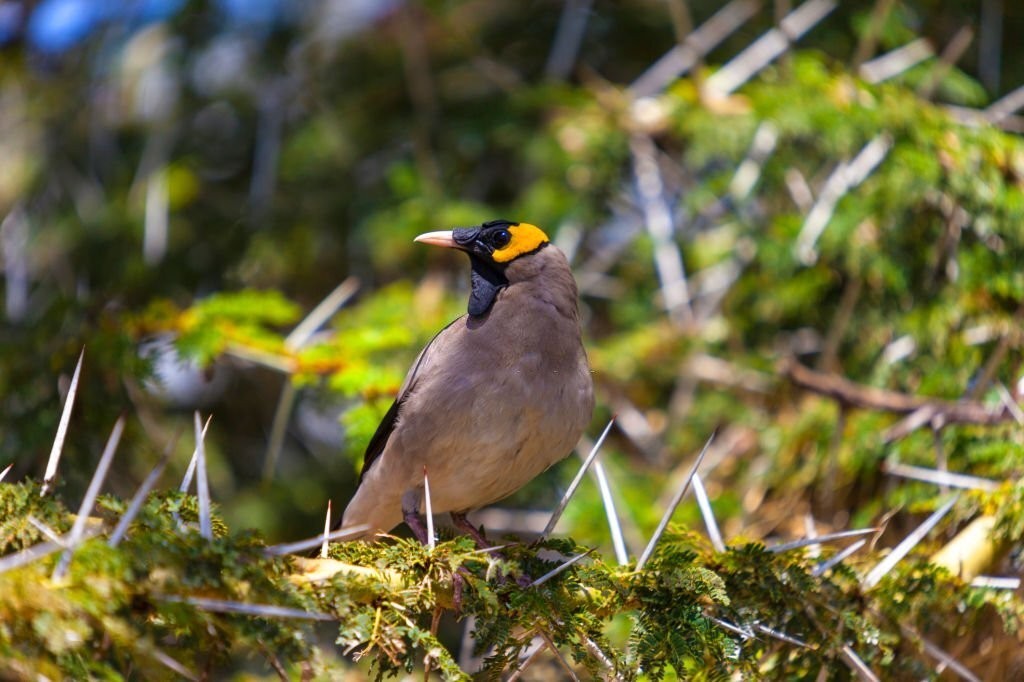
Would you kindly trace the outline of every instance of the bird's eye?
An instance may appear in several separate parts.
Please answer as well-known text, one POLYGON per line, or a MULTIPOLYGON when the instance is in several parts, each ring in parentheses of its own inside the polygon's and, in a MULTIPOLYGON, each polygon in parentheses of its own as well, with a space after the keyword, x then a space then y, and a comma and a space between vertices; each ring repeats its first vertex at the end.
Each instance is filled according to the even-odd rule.
POLYGON ((512 237, 509 231, 503 229, 495 232, 491 235, 490 240, 493 247, 497 249, 501 249, 508 245, 512 237))

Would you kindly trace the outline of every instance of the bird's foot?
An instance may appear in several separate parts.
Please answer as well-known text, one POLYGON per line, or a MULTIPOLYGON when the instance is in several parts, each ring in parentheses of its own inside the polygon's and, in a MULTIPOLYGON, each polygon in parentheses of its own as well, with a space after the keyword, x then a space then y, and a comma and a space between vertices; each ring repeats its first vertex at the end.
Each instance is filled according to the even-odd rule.
POLYGON ((427 530, 423 520, 417 511, 403 509, 403 519, 406 524, 420 543, 424 545, 429 545, 427 530))
POLYGON ((487 549, 492 547, 491 543, 487 540, 482 531, 482 526, 478 529, 468 520, 466 512, 454 512, 449 512, 452 520, 456 527, 462 530, 472 537, 477 545, 478 549, 487 549))

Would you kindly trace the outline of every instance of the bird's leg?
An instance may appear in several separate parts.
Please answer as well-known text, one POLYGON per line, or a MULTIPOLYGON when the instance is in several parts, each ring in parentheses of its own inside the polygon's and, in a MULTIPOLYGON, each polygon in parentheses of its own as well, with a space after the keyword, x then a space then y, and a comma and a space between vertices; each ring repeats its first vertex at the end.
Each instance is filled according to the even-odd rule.
POLYGON ((403 519, 406 524, 420 543, 424 545, 429 544, 427 530, 423 520, 419 514, 419 510, 422 493, 419 489, 412 489, 403 494, 401 503, 402 509, 403 519))
POLYGON ((483 534, 482 528, 477 528, 468 520, 466 512, 461 512, 451 511, 449 514, 455 526, 464 531, 473 538, 476 544, 479 549, 486 549, 492 546, 483 534))
POLYGON ((463 565, 458 568, 452 573, 453 589, 453 609, 456 615, 461 614, 464 589, 466 584, 466 580, 464 574, 468 575, 468 571, 463 565))

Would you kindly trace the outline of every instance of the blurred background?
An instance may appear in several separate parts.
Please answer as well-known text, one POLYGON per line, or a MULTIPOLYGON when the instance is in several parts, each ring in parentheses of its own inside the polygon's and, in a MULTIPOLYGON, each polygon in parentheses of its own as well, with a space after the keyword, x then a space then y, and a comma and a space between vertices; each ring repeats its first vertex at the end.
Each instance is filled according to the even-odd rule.
MULTIPOLYGON (((169 442, 178 446, 163 485, 177 486, 192 450, 192 411, 212 416, 208 444, 214 500, 232 528, 254 527, 274 541, 313 535, 332 499, 336 519, 354 489, 363 449, 421 345, 465 308, 469 274, 465 258, 412 244, 415 234, 502 217, 539 224, 568 253, 577 273, 599 401, 589 441, 617 414, 600 470, 623 523, 625 546, 613 548, 596 478, 586 482, 559 529, 608 553, 638 553, 700 446, 716 428, 705 484, 726 538, 803 534, 807 517, 830 529, 868 522, 889 509, 935 498, 934 486, 896 483, 879 468, 889 458, 1003 478, 1020 469, 1021 439, 1009 427, 925 429, 888 442, 881 435, 896 419, 883 411, 849 410, 795 388, 776 364, 789 356, 826 373, 909 394, 990 400, 999 385, 1016 388, 1024 214, 1021 87, 1024 76, 1024 7, 1015 2, 704 0, 555 1, 249 0, 0 1, 0 244, 3 296, 0 342, 0 465, 14 463, 12 478, 41 477, 77 357, 86 354, 61 469, 63 495, 77 500, 119 412, 130 422, 107 488, 128 496, 169 442)), ((479 519, 495 533, 537 529, 578 467, 571 459, 479 519)), ((676 520, 702 529, 692 504, 676 520)))

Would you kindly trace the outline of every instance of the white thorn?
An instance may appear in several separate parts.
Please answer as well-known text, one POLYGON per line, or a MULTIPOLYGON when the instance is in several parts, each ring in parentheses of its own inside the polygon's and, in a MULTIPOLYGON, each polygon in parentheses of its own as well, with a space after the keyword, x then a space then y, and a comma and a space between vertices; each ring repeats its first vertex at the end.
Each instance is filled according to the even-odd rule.
POLYGON ((320 558, 327 558, 328 556, 329 539, 331 518, 331 508, 332 504, 330 499, 328 502, 324 527, 323 540, 320 551, 320 558))
POLYGON ((613 416, 599 437, 557 506, 553 512, 546 526, 540 535, 540 539, 544 539, 553 531, 570 500, 575 493, 587 471, 595 459, 615 420, 615 416, 613 416))
POLYGON ((118 418, 109 437, 99 462, 84 496, 71 530, 68 535, 67 546, 52 574, 51 579, 55 581, 60 580, 65 574, 70 564, 73 552, 82 541, 86 527, 96 499, 104 482, 123 431, 125 420, 123 416, 118 418))
POLYGON ((426 525, 428 540, 428 549, 433 550, 436 545, 436 539, 434 533, 434 528, 432 506, 429 482, 426 466, 423 469, 426 525))
POLYGON ((637 563, 636 570, 640 571, 653 553, 654 549, 686 492, 702 461, 714 439, 716 434, 712 433, 694 462, 686 479, 673 498, 643 553, 637 563))
POLYGON ((210 495, 208 481, 204 436, 199 413, 197 410, 194 414, 194 428, 196 444, 196 469, 197 491, 199 507, 199 515, 200 533, 203 538, 211 540, 213 536, 210 503, 210 495))
POLYGON ((50 491, 56 474, 66 435, 72 410, 75 400, 81 370, 84 358, 84 348, 83 348, 74 371, 55 438, 49 457, 40 494, 44 496, 50 491))

